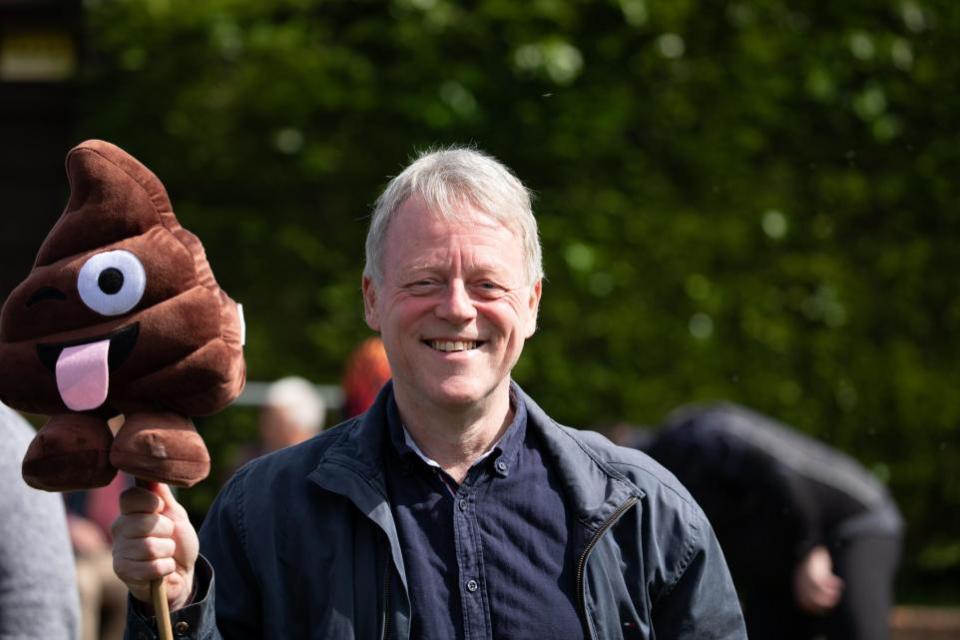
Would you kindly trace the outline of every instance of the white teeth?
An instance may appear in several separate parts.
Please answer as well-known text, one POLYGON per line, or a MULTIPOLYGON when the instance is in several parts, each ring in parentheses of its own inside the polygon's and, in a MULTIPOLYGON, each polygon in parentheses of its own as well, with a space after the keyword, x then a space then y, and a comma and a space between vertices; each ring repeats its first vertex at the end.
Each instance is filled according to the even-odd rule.
POLYGON ((434 340, 429 343, 433 349, 444 352, 455 352, 473 349, 477 347, 477 341, 444 341, 434 340))

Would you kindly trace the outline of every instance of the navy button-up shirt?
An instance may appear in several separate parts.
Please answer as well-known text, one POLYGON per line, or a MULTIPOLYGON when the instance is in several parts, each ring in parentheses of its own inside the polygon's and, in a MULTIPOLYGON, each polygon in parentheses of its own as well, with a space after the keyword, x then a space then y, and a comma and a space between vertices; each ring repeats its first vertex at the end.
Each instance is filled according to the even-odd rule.
POLYGON ((408 444, 395 401, 388 406, 389 444, 385 453, 387 484, 407 574, 412 608, 411 637, 438 640, 500 638, 583 638, 582 623, 578 615, 575 588, 576 555, 568 536, 571 528, 558 477, 543 460, 535 434, 526 428, 527 409, 512 388, 510 401, 516 416, 496 446, 470 469, 461 485, 408 444))

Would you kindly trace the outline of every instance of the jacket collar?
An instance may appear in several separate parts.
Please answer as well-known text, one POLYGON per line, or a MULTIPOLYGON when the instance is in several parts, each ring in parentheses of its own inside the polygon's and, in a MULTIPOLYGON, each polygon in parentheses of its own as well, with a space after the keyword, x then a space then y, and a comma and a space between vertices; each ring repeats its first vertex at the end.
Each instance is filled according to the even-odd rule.
POLYGON ((560 477, 567 506, 590 533, 600 528, 629 498, 642 496, 640 489, 603 459, 597 451, 588 445, 575 429, 559 425, 542 410, 533 399, 517 387, 518 395, 527 406, 528 414, 528 428, 533 429, 539 434, 543 443, 545 458, 554 465, 560 477))
MULTIPOLYGON (((560 477, 568 508, 589 531, 596 530, 632 496, 640 497, 640 490, 609 464, 572 429, 557 425, 517 384, 513 383, 518 398, 525 403, 528 411, 527 426, 540 436, 548 463, 553 464, 560 477)), ((382 457, 383 447, 389 437, 387 426, 387 413, 393 400, 392 382, 388 382, 380 392, 371 408, 353 424, 345 425, 344 432, 327 450, 309 477, 320 486, 350 498, 361 511, 380 525, 395 544, 397 536, 388 501, 382 457)))
POLYGON ((342 425, 339 438, 327 448, 315 469, 307 477, 325 490, 347 497, 363 513, 383 530, 389 542, 394 566, 405 588, 407 583, 398 534, 389 503, 382 461, 382 448, 388 436, 386 412, 392 399, 392 382, 388 382, 379 393, 374 403, 367 412, 358 418, 342 425))
POLYGON ((389 439, 388 424, 388 412, 393 401, 392 381, 388 381, 380 391, 371 407, 363 414, 353 421, 343 425, 341 435, 324 453, 310 477, 316 480, 339 481, 343 475, 341 471, 345 468, 359 476, 367 490, 371 489, 383 499, 387 500, 387 495, 382 457, 383 447, 389 439))

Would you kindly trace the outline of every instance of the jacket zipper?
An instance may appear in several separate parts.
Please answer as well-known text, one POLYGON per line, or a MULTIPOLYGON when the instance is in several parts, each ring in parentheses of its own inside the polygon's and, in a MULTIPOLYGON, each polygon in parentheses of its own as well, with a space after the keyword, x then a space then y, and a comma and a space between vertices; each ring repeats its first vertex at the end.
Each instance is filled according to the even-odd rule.
POLYGON ((388 557, 385 563, 383 601, 382 630, 381 640, 388 640, 390 623, 392 617, 390 614, 390 597, 391 593, 390 584, 390 559, 388 557))
POLYGON ((622 515, 638 501, 637 496, 631 496, 605 521, 592 537, 579 559, 577 566, 576 581, 579 607, 584 623, 587 640, 592 640, 593 636, 591 625, 586 609, 584 577, 585 564, 588 557, 599 540, 606 532, 622 515))

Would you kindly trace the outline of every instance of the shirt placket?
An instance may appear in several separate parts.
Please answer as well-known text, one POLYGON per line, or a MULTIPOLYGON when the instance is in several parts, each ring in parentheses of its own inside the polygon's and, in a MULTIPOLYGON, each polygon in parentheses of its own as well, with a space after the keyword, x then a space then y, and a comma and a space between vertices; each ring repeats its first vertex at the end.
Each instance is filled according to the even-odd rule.
POLYGON ((460 579, 460 591, 464 623, 464 635, 466 640, 486 639, 492 637, 488 600, 486 591, 481 540, 476 505, 476 484, 485 480, 481 468, 473 468, 454 495, 453 521, 454 519, 455 547, 460 579))

